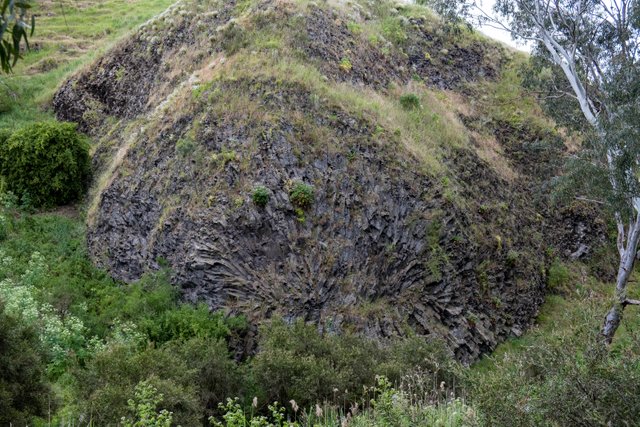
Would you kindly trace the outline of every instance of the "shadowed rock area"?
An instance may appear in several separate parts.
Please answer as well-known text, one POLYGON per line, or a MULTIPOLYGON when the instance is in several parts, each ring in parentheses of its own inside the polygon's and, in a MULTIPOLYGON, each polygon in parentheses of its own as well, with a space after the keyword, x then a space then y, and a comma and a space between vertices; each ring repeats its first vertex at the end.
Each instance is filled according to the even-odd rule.
MULTIPOLYGON (((93 165, 99 173, 89 211, 88 247, 96 262, 116 277, 128 282, 167 263, 186 300, 207 302, 211 308, 246 314, 252 322, 275 315, 312 321, 327 333, 354 330, 378 339, 411 333, 444 336, 460 360, 472 361, 512 334, 518 335, 531 324, 545 295, 547 229, 562 216, 551 211, 540 189, 554 154, 563 153, 562 143, 531 131, 528 136, 539 141, 546 156, 532 155, 508 124, 487 124, 503 148, 499 160, 515 171, 509 179, 479 156, 466 126, 479 120, 474 112, 456 109, 455 103, 471 103, 470 83, 497 80, 510 55, 503 48, 478 39, 451 41, 433 16, 383 16, 363 3, 352 7, 291 1, 211 2, 181 4, 145 26, 90 67, 69 80, 56 95, 54 103, 58 118, 78 122, 97 142, 93 165), (313 187, 313 201, 304 207, 290 197, 300 182, 313 187), (400 107, 398 90, 420 93, 421 105, 414 109, 400 107), (262 185, 270 195, 264 208, 253 202, 253 191, 262 185), (391 37, 385 26, 398 25, 402 34, 391 37)), ((564 252, 587 254, 594 242, 572 240, 564 252)), ((566 230, 584 226, 569 221, 566 230)))

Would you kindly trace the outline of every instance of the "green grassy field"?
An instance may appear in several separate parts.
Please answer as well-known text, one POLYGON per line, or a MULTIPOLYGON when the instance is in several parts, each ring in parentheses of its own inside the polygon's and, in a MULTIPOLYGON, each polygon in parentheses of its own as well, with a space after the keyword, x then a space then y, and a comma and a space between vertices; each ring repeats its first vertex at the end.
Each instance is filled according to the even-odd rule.
POLYGON ((126 33, 167 8, 174 0, 115 0, 93 1, 58 0, 37 1, 33 10, 36 15, 36 30, 31 42, 32 49, 24 54, 24 58, 15 67, 13 74, 0 77, 0 105, 5 106, 0 114, 0 127, 13 129, 35 121, 49 119, 53 117, 49 104, 56 89, 68 75, 94 59, 111 46, 126 33))

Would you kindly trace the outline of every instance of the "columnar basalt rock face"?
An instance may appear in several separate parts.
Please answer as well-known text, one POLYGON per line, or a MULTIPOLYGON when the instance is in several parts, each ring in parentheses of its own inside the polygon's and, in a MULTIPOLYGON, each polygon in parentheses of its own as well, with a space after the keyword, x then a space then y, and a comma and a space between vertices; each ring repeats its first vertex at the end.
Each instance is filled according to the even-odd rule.
MULTIPOLYGON (((167 259, 187 300, 206 300, 213 309, 232 308, 256 318, 278 314, 289 318, 300 317, 336 331, 352 326, 378 338, 404 334, 407 324, 421 334, 450 334, 461 358, 471 359, 512 332, 524 329, 542 299, 542 279, 534 268, 497 266, 479 279, 478 272, 484 259, 500 260, 501 253, 491 246, 492 254, 483 254, 468 229, 476 219, 447 202, 432 180, 411 170, 419 167, 414 160, 401 158, 393 150, 393 141, 375 140, 372 125, 329 111, 320 107, 312 114, 334 132, 331 138, 350 148, 350 157, 328 145, 306 146, 303 129, 283 118, 278 124, 257 121, 246 126, 221 122, 205 113, 196 140, 209 153, 234 153, 235 159, 219 165, 203 167, 195 157, 172 163, 179 126, 170 128, 174 135, 162 134, 131 149, 126 159, 133 171, 117 177, 101 196, 99 215, 88 236, 90 251, 116 278, 135 280, 148 268, 157 268, 158 259, 167 259), (289 187, 298 180, 314 186, 314 202, 309 209, 297 214, 289 196, 289 187), (250 190, 255 183, 270 189, 270 200, 264 209, 252 203, 250 190), (503 306, 495 307, 497 295, 503 306), (159 151, 149 154, 149 145, 159 151)), ((283 111, 295 116, 291 106, 304 110, 311 95, 294 88, 292 94, 282 90, 276 95, 283 111)), ((250 91, 253 84, 235 84, 233 89, 250 91)), ((254 102, 265 103, 265 93, 257 93, 254 102)))
MULTIPOLYGON (((522 181, 507 182, 470 149, 452 148, 444 160, 448 179, 455 179, 456 197, 448 191, 443 178, 424 170, 423 164, 402 145, 398 131, 382 128, 372 118, 327 100, 324 94, 285 75, 273 77, 221 76, 208 81, 202 76, 234 57, 220 47, 219 35, 233 25, 248 25, 232 21, 235 2, 221 2, 207 12, 191 13, 174 10, 175 20, 153 33, 153 22, 64 85, 53 100, 59 118, 76 121, 100 141, 94 163, 102 175, 89 219, 88 247, 96 262, 118 278, 129 282, 167 262, 186 300, 207 302, 211 308, 244 313, 252 320, 278 315, 315 322, 326 331, 356 330, 377 339, 404 334, 410 329, 419 334, 445 336, 460 360, 471 361, 510 335, 522 333, 535 316, 544 296, 544 220, 525 193, 522 181), (313 200, 309 207, 297 207, 289 194, 300 181, 314 188, 313 200), (264 208, 252 202, 252 190, 258 186, 268 188, 269 200, 264 208)), ((301 15, 285 2, 262 2, 257 13, 273 10, 282 20, 302 18, 304 37, 296 38, 293 46, 323 73, 328 84, 352 84, 382 91, 393 82, 406 85, 412 73, 419 73, 430 85, 451 88, 468 79, 497 77, 498 71, 488 66, 478 76, 465 69, 449 72, 417 59, 427 36, 421 22, 409 22, 408 55, 381 52, 370 43, 347 49, 353 42, 340 11, 311 6, 301 15), (331 66, 346 49, 356 66, 349 73, 331 66)), ((473 57, 483 54, 478 46, 458 52, 473 57)))

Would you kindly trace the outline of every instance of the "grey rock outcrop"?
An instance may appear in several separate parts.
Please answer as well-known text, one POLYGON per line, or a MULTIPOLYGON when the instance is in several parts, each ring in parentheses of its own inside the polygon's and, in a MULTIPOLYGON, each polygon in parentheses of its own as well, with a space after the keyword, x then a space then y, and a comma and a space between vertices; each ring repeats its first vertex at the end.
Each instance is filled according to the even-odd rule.
MULTIPOLYGON (((77 122, 100 141, 93 164, 102 174, 89 215, 88 247, 96 262, 120 280, 132 281, 166 261, 173 272, 173 280, 188 301, 206 301, 211 308, 246 314, 252 321, 278 314, 287 319, 300 317, 331 333, 354 329, 377 339, 406 334, 409 328, 419 334, 444 336, 460 360, 472 361, 510 335, 518 335, 529 326, 543 300, 545 289, 544 268, 545 228, 551 215, 546 215, 544 200, 536 205, 524 191, 535 191, 536 186, 504 180, 470 148, 451 148, 443 161, 449 183, 424 169, 424 164, 404 147, 397 131, 380 127, 372 118, 327 100, 323 93, 285 76, 225 77, 204 81, 202 76, 231 56, 216 34, 228 31, 235 2, 223 2, 207 13, 185 13, 156 35, 146 26, 87 70, 74 77, 57 92, 54 103, 59 118, 77 122), (313 203, 304 210, 291 201, 290 191, 298 181, 314 187, 313 203), (264 185, 271 194, 265 208, 252 203, 252 189, 264 185)), ((479 45, 458 49, 444 68, 438 69, 423 56, 429 38, 421 20, 410 21, 407 54, 384 54, 366 42, 349 50, 355 68, 348 74, 330 66, 353 41, 339 12, 313 7, 303 16, 273 2, 265 1, 257 13, 275 12, 284 22, 295 17, 305 37, 296 38, 294 46, 333 83, 382 90, 391 82, 404 83, 416 72, 430 85, 450 89, 475 78, 496 78, 499 69, 479 62, 482 52, 479 45)))

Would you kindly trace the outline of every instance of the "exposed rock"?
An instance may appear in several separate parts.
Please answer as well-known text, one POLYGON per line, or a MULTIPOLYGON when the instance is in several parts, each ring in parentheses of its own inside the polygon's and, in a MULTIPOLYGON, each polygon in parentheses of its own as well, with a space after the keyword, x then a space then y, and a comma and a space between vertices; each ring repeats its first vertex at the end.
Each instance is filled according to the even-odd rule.
MULTIPOLYGON (((539 170, 522 160, 522 179, 535 182, 530 186, 504 180, 470 148, 446 148, 446 178, 454 180, 448 188, 401 143, 400 131, 380 127, 373 117, 328 100, 324 92, 285 75, 275 77, 232 75, 235 54, 246 46, 250 57, 272 56, 274 51, 251 47, 243 31, 265 31, 277 24, 292 31, 287 47, 314 65, 329 82, 372 88, 387 96, 389 84, 406 84, 413 73, 432 86, 451 89, 475 79, 497 78, 501 61, 483 61, 487 47, 479 43, 444 49, 442 37, 429 32, 424 19, 403 20, 408 36, 401 46, 386 52, 348 30, 346 12, 313 6, 301 12, 287 2, 262 1, 236 20, 236 2, 213 2, 206 11, 180 15, 160 33, 144 28, 67 83, 57 92, 54 103, 59 118, 75 121, 100 140, 94 164, 105 175, 89 216, 88 247, 96 262, 120 280, 133 281, 166 260, 174 273, 173 278, 188 301, 206 301, 211 308, 246 313, 252 321, 278 314, 287 319, 301 317, 332 333, 354 329, 377 339, 403 334, 410 328, 420 335, 444 335, 461 360, 472 361, 512 334, 519 335, 532 322, 544 297, 545 224, 550 220, 544 201, 533 205, 522 189, 537 190, 539 170), (289 192, 297 181, 313 186, 315 199, 306 210, 293 205, 289 192), (264 209, 252 203, 252 189, 259 185, 268 188, 271 197, 264 209), (426 49, 447 57, 438 59, 425 56, 426 49), (451 187, 456 189, 459 198, 451 198, 451 187), (339 67, 346 57, 352 66, 339 67)), ((507 153, 515 164, 522 152, 514 146, 507 153)), ((551 167, 543 158, 536 167, 551 167)))

